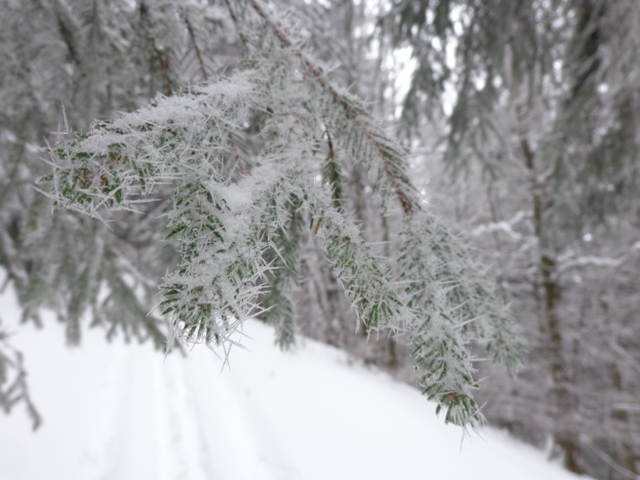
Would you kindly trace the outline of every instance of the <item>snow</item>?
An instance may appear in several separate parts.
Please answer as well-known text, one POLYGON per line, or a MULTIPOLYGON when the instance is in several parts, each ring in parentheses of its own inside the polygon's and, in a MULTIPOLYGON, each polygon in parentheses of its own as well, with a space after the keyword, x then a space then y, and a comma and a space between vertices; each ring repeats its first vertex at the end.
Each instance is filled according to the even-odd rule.
POLYGON ((0 415, 0 479, 27 480, 62 478, 67 480, 186 479, 254 480, 377 479, 569 480, 580 478, 547 461, 545 454, 487 427, 463 440, 460 428, 445 425, 428 402, 417 391, 382 374, 353 362, 341 351, 308 340, 294 353, 282 353, 273 346, 271 329, 253 320, 245 324, 247 351, 234 349, 229 369, 207 348, 195 348, 186 358, 174 353, 165 358, 146 344, 105 343, 102 331, 87 330, 80 348, 66 349, 61 325, 51 320, 43 331, 25 325, 16 328, 18 313, 13 297, 7 293, 0 298, 0 310, 5 326, 13 325, 12 343, 25 354, 32 396, 44 418, 44 425, 34 434, 23 408, 18 408, 9 416, 0 415))

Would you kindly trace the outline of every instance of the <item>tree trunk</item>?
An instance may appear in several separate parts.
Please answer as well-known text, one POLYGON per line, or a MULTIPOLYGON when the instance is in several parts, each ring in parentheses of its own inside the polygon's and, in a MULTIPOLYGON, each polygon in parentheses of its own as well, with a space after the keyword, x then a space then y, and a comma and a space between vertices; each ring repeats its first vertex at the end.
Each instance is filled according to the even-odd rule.
POLYGON ((531 199, 533 206, 533 218, 535 234, 538 241, 539 259, 538 268, 542 279, 543 297, 543 321, 546 344, 544 351, 552 381, 552 387, 549 393, 549 399, 554 409, 553 415, 555 425, 553 433, 554 444, 563 452, 565 468, 576 473, 583 473, 577 461, 579 454, 579 443, 572 425, 572 419, 577 409, 577 397, 571 390, 571 380, 563 353, 563 339, 561 323, 558 313, 558 308, 561 298, 561 291, 556 273, 556 259, 545 231, 544 214, 546 207, 543 202, 542 187, 537 178, 535 163, 535 155, 526 139, 521 139, 521 146, 526 166, 531 178, 531 199))

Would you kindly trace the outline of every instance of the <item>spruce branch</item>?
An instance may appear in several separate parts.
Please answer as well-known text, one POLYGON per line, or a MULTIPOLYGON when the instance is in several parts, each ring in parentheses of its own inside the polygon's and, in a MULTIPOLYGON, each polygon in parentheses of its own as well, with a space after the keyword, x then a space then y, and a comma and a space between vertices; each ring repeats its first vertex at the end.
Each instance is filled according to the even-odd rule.
POLYGON ((268 13, 258 0, 247 0, 276 36, 281 45, 302 62, 309 77, 313 78, 330 99, 341 107, 341 115, 328 105, 324 128, 328 135, 329 151, 323 171, 325 179, 335 193, 331 178, 337 178, 339 164, 334 164, 334 142, 329 131, 335 132, 339 146, 374 169, 372 158, 378 158, 380 169, 401 205, 406 218, 402 249, 400 253, 401 279, 406 286, 406 298, 398 298, 386 279, 388 275, 370 255, 360 236, 343 223, 346 219, 332 208, 331 202, 322 202, 322 214, 317 221, 314 234, 318 233, 321 222, 325 225, 323 236, 326 255, 368 332, 386 328, 396 331, 406 327, 415 346, 413 353, 417 366, 427 369, 420 381, 429 397, 447 408, 447 420, 457 424, 478 423, 483 419, 470 393, 478 386, 473 379, 474 371, 469 353, 470 341, 484 341, 494 360, 504 363, 513 372, 520 363, 525 347, 512 326, 507 314, 470 263, 468 253, 446 229, 431 215, 424 211, 407 175, 406 154, 394 141, 385 135, 358 99, 337 90, 321 68, 306 55, 268 13))
MULTIPOLYGON (((269 290, 265 302, 265 321, 275 327, 276 335, 275 343, 282 349, 287 349, 295 344, 295 310, 294 291, 300 280, 299 275, 300 253, 303 240, 303 226, 304 220, 301 211, 304 203, 293 194, 290 199, 289 212, 289 219, 286 225, 281 225, 277 230, 273 230, 273 225, 283 223, 268 213, 263 217, 264 230, 270 232, 270 247, 267 253, 267 263, 271 266, 269 284, 269 290)), ((273 196, 272 204, 275 208, 277 200, 273 196)))
MULTIPOLYGON (((235 344, 244 318, 263 312, 268 321, 276 326, 276 342, 282 346, 293 344, 295 332, 295 296, 302 239, 316 239, 368 335, 386 330, 394 334, 407 333, 413 343, 416 365, 423 373, 420 382, 426 394, 447 409, 447 422, 476 425, 482 418, 471 395, 476 386, 469 349, 471 341, 488 341, 497 359, 511 362, 514 337, 501 328, 497 306, 487 300, 490 291, 478 282, 465 252, 442 225, 420 206, 419 198, 407 174, 406 154, 381 128, 359 99, 337 90, 323 73, 268 16, 264 17, 282 45, 255 51, 233 76, 188 89, 167 98, 160 96, 149 106, 112 122, 97 123, 89 134, 72 137, 49 150, 55 167, 53 197, 57 204, 102 218, 105 211, 133 210, 161 190, 167 200, 166 216, 167 238, 177 246, 181 259, 176 269, 163 279, 161 307, 172 326, 170 340, 222 347, 226 353, 235 344), (399 261, 402 273, 399 284, 388 267, 375 255, 374 246, 364 240, 357 222, 343 207, 342 159, 351 156, 377 175, 376 184, 387 185, 382 194, 398 198, 406 216, 399 261), (252 121, 259 124, 260 149, 251 170, 237 177, 238 147, 252 121)), ((255 0, 249 0, 258 13, 264 12, 255 0)))
POLYGON ((409 303, 423 309, 426 316, 446 312, 444 316, 455 323, 464 341, 472 340, 485 342, 487 351, 497 363, 505 365, 512 374, 516 372, 527 349, 515 327, 509 319, 510 315, 505 306, 495 296, 491 287, 471 262, 469 253, 462 243, 441 223, 425 212, 420 212, 418 221, 405 220, 405 224, 400 236, 403 241, 400 253, 401 280, 408 283, 407 292, 411 294, 409 303))
POLYGON ((330 132, 326 129, 327 141, 329 151, 322 167, 323 182, 330 185, 331 193, 333 200, 333 205, 340 210, 343 206, 343 198, 344 194, 343 187, 342 170, 341 165, 337 158, 330 132))

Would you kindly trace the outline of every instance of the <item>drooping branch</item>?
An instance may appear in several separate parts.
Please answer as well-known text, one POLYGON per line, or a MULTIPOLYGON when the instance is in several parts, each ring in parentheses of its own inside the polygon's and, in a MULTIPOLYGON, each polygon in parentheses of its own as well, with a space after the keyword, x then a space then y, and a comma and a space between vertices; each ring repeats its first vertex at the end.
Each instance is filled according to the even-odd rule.
POLYGON ((482 418, 471 395, 477 387, 469 343, 475 340, 489 343, 495 360, 508 364, 518 356, 519 344, 500 327, 507 321, 489 299, 490 293, 473 274, 465 252, 434 216, 420 206, 419 198, 407 174, 405 153, 383 130, 359 100, 333 86, 321 68, 308 59, 284 32, 266 16, 282 46, 258 55, 228 78, 222 78, 154 100, 151 105, 111 122, 99 122, 88 135, 75 135, 50 150, 56 169, 50 179, 54 181, 53 196, 58 205, 98 216, 101 210, 131 210, 157 187, 171 192, 172 205, 167 212, 167 238, 177 246, 181 259, 175 270, 164 279, 160 306, 172 325, 171 338, 187 344, 203 343, 229 351, 245 318, 261 310, 277 328, 279 345, 291 345, 295 331, 295 287, 300 281, 297 273, 301 245, 313 234, 334 274, 368 332, 408 333, 417 365, 424 373, 421 383, 426 394, 447 410, 447 422, 476 425, 482 418), (401 237, 404 245, 399 262, 405 275, 397 282, 361 233, 361 227, 341 204, 340 164, 334 153, 341 148, 375 172, 387 195, 397 194, 406 216, 401 237), (247 173, 233 181, 224 163, 237 154, 233 138, 241 138, 254 112, 260 112, 260 161, 247 173), (323 169, 319 169, 326 135, 329 152, 323 169), (303 226, 309 219, 311 233, 303 226))

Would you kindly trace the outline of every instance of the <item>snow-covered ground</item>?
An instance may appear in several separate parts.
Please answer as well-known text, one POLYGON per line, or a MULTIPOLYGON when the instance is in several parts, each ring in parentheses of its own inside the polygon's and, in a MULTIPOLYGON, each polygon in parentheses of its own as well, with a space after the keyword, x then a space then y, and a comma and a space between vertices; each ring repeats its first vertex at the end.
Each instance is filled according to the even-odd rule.
MULTIPOLYGON (((510 480, 568 480, 580 478, 547 461, 543 453, 508 438, 504 433, 487 428, 462 441, 461 429, 445 425, 434 415, 434 407, 415 390, 380 373, 352 364, 344 353, 309 340, 294 353, 282 353, 272 346, 271 329, 257 322, 246 323, 248 351, 233 350, 230 367, 221 371, 222 362, 204 348, 195 348, 186 359, 174 353, 165 359, 148 345, 106 343, 101 331, 86 331, 81 348, 66 349, 61 326, 52 321, 44 330, 16 327, 12 343, 25 353, 32 395, 45 421, 34 434, 25 413, 19 407, 8 418, 0 413, 0 480, 144 480, 149 479, 222 480, 301 479, 308 480, 375 479, 510 480)), ((9 294, 0 298, 0 314, 6 323, 14 323, 18 312, 9 294)))

